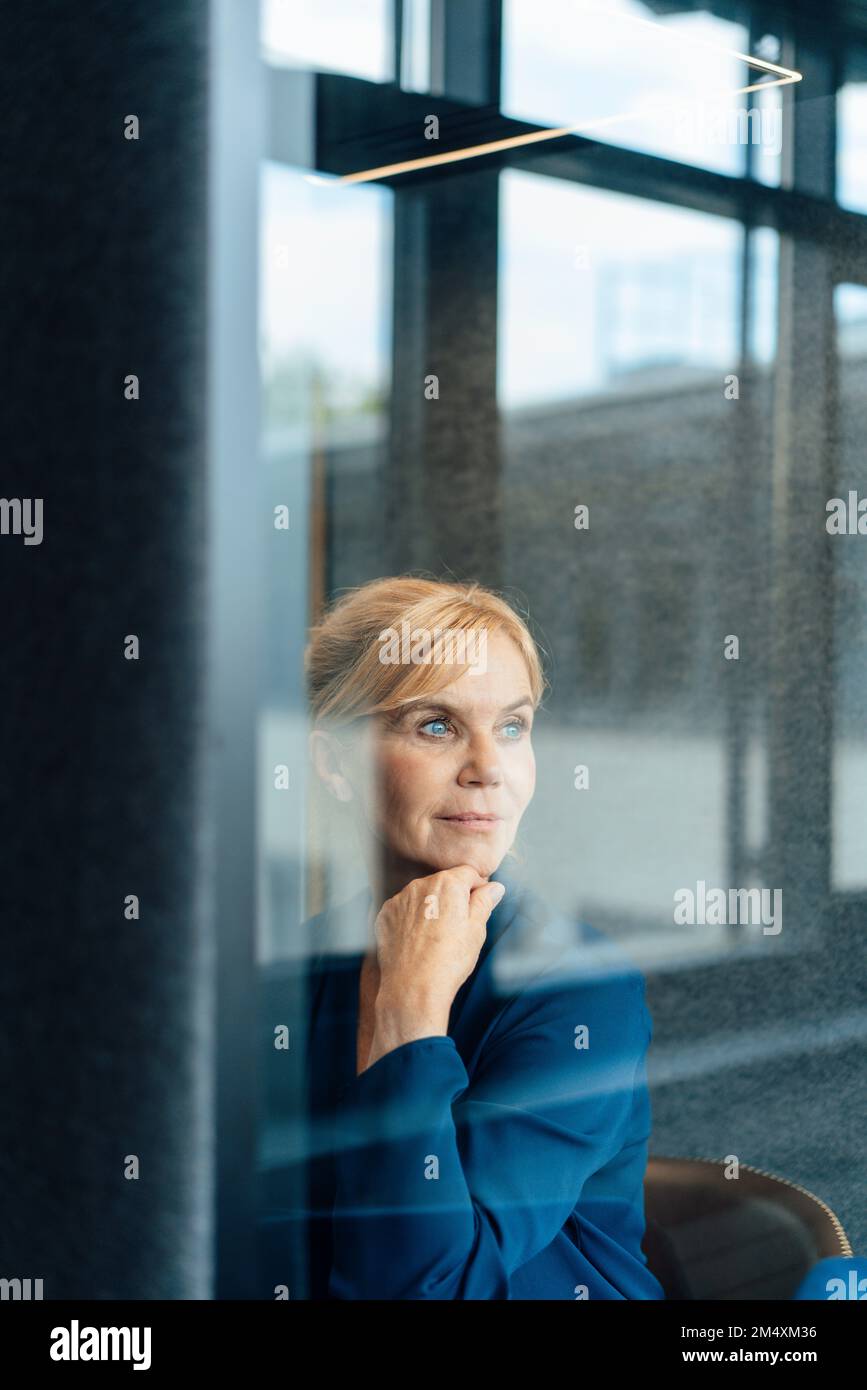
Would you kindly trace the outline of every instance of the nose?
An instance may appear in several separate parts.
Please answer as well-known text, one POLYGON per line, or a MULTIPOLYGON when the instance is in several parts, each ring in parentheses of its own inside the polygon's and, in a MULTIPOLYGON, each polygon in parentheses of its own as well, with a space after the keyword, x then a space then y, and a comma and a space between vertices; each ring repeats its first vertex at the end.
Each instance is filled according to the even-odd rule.
POLYGON ((488 738, 481 736, 472 743, 467 759, 458 776, 459 784, 463 786, 480 785, 500 785, 502 776, 498 761, 496 745, 488 738))

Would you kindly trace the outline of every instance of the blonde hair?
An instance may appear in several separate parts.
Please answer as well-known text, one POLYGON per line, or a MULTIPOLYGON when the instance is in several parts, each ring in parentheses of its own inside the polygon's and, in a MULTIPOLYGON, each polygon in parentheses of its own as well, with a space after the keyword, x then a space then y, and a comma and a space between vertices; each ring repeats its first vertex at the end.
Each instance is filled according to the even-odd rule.
POLYGON ((402 575, 375 580, 352 589, 333 602, 320 621, 312 627, 304 658, 311 718, 318 725, 345 724, 364 716, 391 710, 418 697, 438 692, 469 667, 470 662, 405 662, 386 665, 380 658, 382 634, 406 623, 409 631, 468 633, 484 629, 488 636, 501 631, 512 639, 525 660, 534 708, 539 706, 547 685, 539 649, 524 619, 500 593, 474 582, 462 583, 402 575))

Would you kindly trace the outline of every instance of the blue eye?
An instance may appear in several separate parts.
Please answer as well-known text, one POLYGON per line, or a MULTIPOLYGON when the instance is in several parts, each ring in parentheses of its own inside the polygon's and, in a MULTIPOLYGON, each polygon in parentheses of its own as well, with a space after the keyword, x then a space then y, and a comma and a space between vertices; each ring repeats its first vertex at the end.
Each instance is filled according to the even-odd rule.
MULTIPOLYGON (((452 722, 445 716, 436 716, 426 720, 417 730, 426 737, 440 739, 448 732, 452 722), (433 726, 438 726, 445 732, 441 733, 437 732, 430 733, 426 732, 433 726)), ((518 741, 527 729, 526 721, 521 716, 508 721, 502 728, 515 730, 515 734, 506 734, 507 741, 518 741)))
POLYGON ((518 731, 515 738, 509 738, 509 741, 515 741, 520 738, 527 728, 526 722, 522 717, 518 717, 509 721, 503 727, 507 729, 514 728, 518 731))
MULTIPOLYGON (((448 721, 438 716, 427 721, 419 728, 422 730, 426 729, 429 725, 436 725, 436 724, 446 727, 448 721)), ((431 737, 439 737, 439 735, 427 735, 431 737)))

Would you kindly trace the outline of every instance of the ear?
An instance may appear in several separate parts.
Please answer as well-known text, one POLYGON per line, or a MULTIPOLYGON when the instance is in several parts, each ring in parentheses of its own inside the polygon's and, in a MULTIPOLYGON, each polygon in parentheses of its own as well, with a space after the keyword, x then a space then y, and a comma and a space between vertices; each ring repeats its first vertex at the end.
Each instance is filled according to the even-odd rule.
POLYGON ((354 795, 352 786, 345 772, 343 752, 336 739, 330 734, 322 730, 313 730, 310 735, 310 748, 311 758, 319 776, 332 795, 342 802, 350 802, 354 795))

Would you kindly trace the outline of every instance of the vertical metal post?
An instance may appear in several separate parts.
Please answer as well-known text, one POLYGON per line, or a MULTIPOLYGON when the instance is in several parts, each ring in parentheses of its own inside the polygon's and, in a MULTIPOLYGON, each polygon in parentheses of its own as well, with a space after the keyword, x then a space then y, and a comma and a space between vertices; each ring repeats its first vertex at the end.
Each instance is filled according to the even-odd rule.
POLYGON ((248 0, 211 0, 211 30, 209 265, 209 478, 210 623, 208 684, 212 774, 209 797, 213 900, 218 946, 217 1015, 217 1175, 216 1298, 252 1297, 255 1278, 253 1191, 258 1123, 255 1105, 255 943, 257 920, 257 735, 261 684, 256 615, 263 611, 260 569, 267 523, 261 503, 259 416, 258 303, 259 185, 264 138, 263 75, 259 36, 259 5, 248 0))
POLYGON ((393 48, 394 78, 396 85, 401 86, 402 75, 404 14, 403 0, 392 0, 392 26, 393 48))
MULTIPOLYGON (((820 944, 829 908, 832 602, 829 539, 824 526, 831 479, 827 443, 831 429, 830 407, 834 352, 833 277, 831 252, 820 242, 784 235, 780 245, 779 340, 775 393, 773 474, 769 768, 769 887, 783 889, 783 919, 802 947, 820 944)), ((832 49, 813 34, 793 46, 789 40, 783 63, 794 62, 808 77, 796 87, 785 89, 786 109, 783 180, 791 187, 820 196, 834 196, 834 62, 832 49)))
MULTIPOLYGON (((424 568, 461 578, 476 577, 494 585, 501 582, 500 441, 496 393, 499 189, 498 171, 469 167, 466 171, 395 186, 394 239, 394 356, 390 451, 388 472, 390 569, 424 568)), ((431 14, 431 90, 495 106, 499 100, 500 3, 456 5, 449 0, 435 0, 431 14)), ((419 153, 430 151, 420 125, 419 153)))

